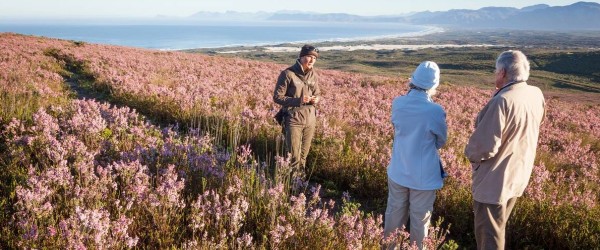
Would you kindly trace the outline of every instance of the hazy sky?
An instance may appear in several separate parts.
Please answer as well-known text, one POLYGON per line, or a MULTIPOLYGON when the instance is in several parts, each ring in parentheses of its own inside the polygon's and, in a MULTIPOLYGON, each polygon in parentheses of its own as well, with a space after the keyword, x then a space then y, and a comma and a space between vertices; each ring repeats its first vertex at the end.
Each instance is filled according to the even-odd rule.
POLYGON ((0 0, 0 19, 45 18, 83 18, 116 17, 132 18, 145 17, 154 17, 158 15, 181 17, 188 16, 200 11, 207 11, 222 12, 230 10, 244 12, 290 10, 309 11, 325 13, 347 13, 361 15, 373 15, 402 14, 421 11, 442 11, 452 9, 476 9, 489 6, 502 7, 514 7, 521 8, 527 6, 544 3, 553 6, 563 6, 578 2, 573 0, 429 0, 425 1, 419 0, 297 0, 147 0, 0 0))

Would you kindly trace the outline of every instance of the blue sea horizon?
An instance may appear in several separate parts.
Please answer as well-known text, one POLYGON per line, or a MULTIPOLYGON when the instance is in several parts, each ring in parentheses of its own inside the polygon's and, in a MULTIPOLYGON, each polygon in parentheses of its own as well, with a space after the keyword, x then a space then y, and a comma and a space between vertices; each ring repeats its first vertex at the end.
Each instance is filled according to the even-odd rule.
POLYGON ((370 40, 383 38, 415 36, 437 32, 442 30, 431 26, 424 26, 395 23, 367 23, 303 22, 279 22, 265 21, 263 22, 207 22, 200 24, 128 24, 124 25, 114 24, 76 24, 0 23, 0 32, 7 32, 94 43, 162 50, 183 50, 187 49, 274 45, 286 43, 302 43, 332 41, 370 40))

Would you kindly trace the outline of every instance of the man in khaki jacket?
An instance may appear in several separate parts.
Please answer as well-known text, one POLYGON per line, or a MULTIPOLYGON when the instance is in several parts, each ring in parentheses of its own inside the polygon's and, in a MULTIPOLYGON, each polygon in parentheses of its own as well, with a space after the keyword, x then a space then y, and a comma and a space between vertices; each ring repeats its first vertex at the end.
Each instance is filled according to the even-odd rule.
POLYGON ((522 52, 509 50, 500 54, 496 61, 495 82, 497 90, 492 98, 476 117, 475 129, 465 149, 465 153, 472 165, 472 191, 474 202, 475 219, 474 223, 476 240, 478 249, 504 249, 506 224, 517 199, 522 195, 529 181, 532 172, 541 123, 545 115, 545 101, 542 93, 539 88, 529 85, 525 82, 529 76, 529 63, 526 57, 522 52))
POLYGON ((320 100, 320 90, 316 74, 313 69, 314 64, 318 57, 318 49, 311 45, 304 45, 301 49, 299 56, 295 64, 282 71, 278 78, 273 97, 274 102, 281 105, 284 116, 285 142, 287 150, 291 155, 291 168, 293 177, 304 177, 306 161, 314 134, 316 125, 316 111, 315 106, 320 100))

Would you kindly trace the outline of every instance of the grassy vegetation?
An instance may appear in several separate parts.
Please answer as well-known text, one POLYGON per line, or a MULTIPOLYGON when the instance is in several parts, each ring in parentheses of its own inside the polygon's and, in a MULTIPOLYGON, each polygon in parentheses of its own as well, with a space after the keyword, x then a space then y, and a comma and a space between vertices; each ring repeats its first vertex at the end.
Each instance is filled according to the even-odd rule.
MULTIPOLYGON (((600 32, 574 32, 568 33, 520 31, 452 31, 415 38, 402 38, 372 41, 364 41, 337 43, 335 45, 348 46, 366 44, 388 44, 411 45, 423 44, 488 45, 480 47, 466 47, 430 48, 415 50, 357 50, 353 51, 337 50, 322 51, 317 66, 324 69, 333 69, 351 72, 407 78, 421 61, 430 60, 437 62, 442 71, 442 82, 459 85, 475 85, 492 87, 493 81, 492 73, 497 55, 505 50, 512 49, 522 50, 528 57, 531 63, 532 71, 529 83, 540 87, 545 91, 567 93, 600 93, 600 52, 600 32)), ((238 48, 204 49, 187 51, 194 53, 203 53, 228 57, 237 57, 286 64, 293 62, 298 53, 280 52, 269 52, 261 47, 240 47, 238 48), (246 50, 238 53, 219 53, 233 50, 246 50)), ((335 43, 325 42, 316 45, 320 47, 331 46, 335 43)), ((278 46, 299 46, 292 44, 283 44, 278 46)))
MULTIPOLYGON (((195 228, 184 234, 180 226, 192 212, 190 202, 208 188, 218 191, 223 199, 243 201, 247 195, 250 208, 243 228, 231 227, 240 236, 245 232, 251 232, 257 246, 278 246, 268 232, 276 226, 288 225, 273 215, 291 214, 286 220, 291 221, 297 234, 280 245, 282 249, 293 248, 309 243, 316 249, 337 249, 345 246, 334 233, 340 231, 339 235, 352 230, 342 227, 327 231, 318 224, 309 224, 302 216, 294 218, 290 203, 279 201, 291 199, 286 192, 273 198, 269 193, 272 187, 262 183, 252 171, 263 158, 271 158, 268 144, 276 144, 271 130, 259 131, 256 137, 239 124, 229 124, 224 116, 202 116, 195 125, 217 138, 233 138, 223 145, 233 155, 223 168, 237 170, 225 179, 211 179, 197 173, 187 172, 186 176, 193 176, 184 189, 187 210, 169 210, 165 213, 154 210, 145 203, 135 207, 126 215, 136 219, 129 230, 140 237, 139 248, 175 248, 174 244, 184 244, 181 239, 196 234, 195 228), (247 142, 259 158, 242 160, 235 149, 247 142), (242 188, 232 185, 237 181, 231 176, 242 176, 242 188), (236 192, 224 195, 231 185, 236 192)), ((580 100, 583 94, 598 103, 598 94, 593 88, 599 85, 593 62, 598 60, 598 51, 587 47, 551 48, 543 46, 497 46, 499 47, 371 51, 323 51, 318 67, 370 74, 407 78, 421 60, 434 60, 442 66, 443 88, 460 92, 473 88, 454 88, 448 85, 491 85, 494 60, 500 51, 511 48, 520 48, 528 54, 534 68, 534 74, 530 82, 562 97, 571 95, 580 100), (586 61, 589 68, 572 65, 586 61)), ((16 96, 0 95, 0 100, 6 108, 1 120, 6 124, 13 117, 29 121, 39 107, 63 106, 67 97, 86 97, 109 102, 114 105, 132 107, 155 124, 161 125, 169 121, 185 124, 188 117, 183 115, 177 105, 152 99, 145 101, 143 96, 123 92, 118 96, 91 71, 90 63, 93 58, 85 56, 81 62, 58 50, 46 50, 41 53, 57 75, 54 84, 61 98, 56 100, 34 92, 16 96), (12 111, 22 106, 22 111, 12 111)), ((508 248, 593 249, 598 246, 598 206, 591 209, 573 204, 551 204, 549 199, 538 201, 527 197, 521 199, 508 227, 508 248)), ((321 164, 324 168, 311 179, 321 185, 321 197, 339 199, 343 191, 350 190, 358 202, 343 204, 341 208, 332 210, 332 218, 342 218, 349 210, 363 218, 366 213, 382 214, 385 207, 386 183, 380 180, 386 175, 364 159, 372 151, 358 152, 351 149, 349 143, 319 138, 314 142, 309 161, 311 165, 321 164), (378 190, 377 198, 371 193, 361 194, 361 190, 378 190), (337 145, 342 146, 340 151, 331 148, 337 145)), ((190 138, 167 136, 166 130, 131 124, 143 132, 138 139, 122 132, 118 125, 94 133, 87 129, 81 132, 64 124, 65 130, 56 133, 56 138, 63 138, 65 134, 84 133, 80 140, 90 149, 106 147, 106 151, 91 159, 109 163, 118 160, 121 155, 133 155, 134 146, 139 144, 141 164, 148 165, 151 173, 157 173, 159 168, 174 164, 188 172, 191 152, 206 153, 201 145, 186 144, 190 138)), ((469 186, 453 180, 447 182, 437 198, 434 217, 444 217, 444 229, 450 223, 452 232, 449 238, 457 242, 461 249, 470 249, 474 247, 472 224, 472 202, 469 186)), ((28 177, 27 162, 32 162, 42 167, 51 166, 43 153, 52 151, 23 144, 18 139, 11 144, 7 141, 0 141, 0 154, 12 149, 28 149, 23 156, 0 157, 0 166, 4 171, 0 178, 3 182, 0 207, 6 208, 0 216, 0 225, 13 219, 16 199, 15 187, 25 185, 28 177)), ((289 64, 297 53, 267 53, 258 51, 233 54, 218 54, 224 56, 240 57, 289 64)), ((15 248, 23 233, 9 226, 3 226, 0 239, 0 248, 15 248)), ((563 151, 556 149, 539 155, 548 170, 564 169, 566 160, 558 161, 563 151)), ((458 96, 444 100, 465 112, 449 112, 453 114, 469 113, 474 104, 463 105, 459 100, 474 100, 476 95, 458 96)), ((458 157, 447 159, 449 164, 460 165, 462 144, 459 134, 455 134, 449 155, 458 157)), ((211 217, 205 231, 216 239, 220 239, 216 232, 228 226, 211 217)), ((600 147, 597 138, 592 132, 582 145, 575 143, 573 148, 580 149, 588 144, 595 155, 600 147)), ((566 121, 560 124, 561 132, 572 132, 579 139, 585 132, 579 131, 580 125, 566 121)), ((61 210, 63 214, 47 220, 37 220, 52 226, 60 219, 76 218, 71 208, 61 210)), ((348 142, 360 137, 353 126, 343 127, 348 142)), ((570 198, 570 193, 558 189, 569 186, 566 181, 561 181, 557 188, 556 197, 570 198)), ((47 241, 49 245, 36 245, 34 240, 31 248, 57 247, 67 243, 47 241)), ((574 110, 567 115, 574 120, 582 120, 582 111, 574 110)), ((365 241, 364 249, 376 249, 379 245, 378 241, 365 241)), ((361 81, 338 72, 331 78, 361 81)), ((390 91, 385 85, 398 86, 398 82, 381 83, 379 91, 390 91)), ((573 154, 580 158, 591 153, 581 149, 573 154)), ((67 157, 68 162, 83 161, 83 156, 67 157)), ((219 200, 213 193, 205 197, 217 205, 219 200)), ((569 136, 569 140, 557 140, 557 149, 571 141, 569 136)), ((597 189, 596 183, 576 187, 597 189)), ((66 122, 67 115, 58 115, 58 122, 66 122)), ((230 245, 237 238, 222 236, 230 245)), ((377 235, 374 230, 365 230, 365 235, 377 235)), ((41 134, 46 126, 40 123, 37 127, 41 134)), ((550 183, 541 189, 546 192, 554 184, 550 183)), ((268 98, 268 92, 260 90, 264 100, 268 98)), ((133 58, 141 58, 143 52, 136 52, 133 58)), ((261 78, 268 79, 269 72, 263 72, 261 78)), ((407 39, 400 42, 414 43, 416 39, 407 39)), ((595 112, 588 112, 588 117, 598 117, 595 112)), ((562 110, 568 110, 576 106, 566 105, 562 110)), ((165 55, 160 62, 168 61, 170 57, 165 55)), ((552 120, 563 114, 555 112, 552 120)), ((159 179, 153 179, 153 187, 157 185, 159 179)), ((113 58, 129 58, 119 54, 113 58)), ((187 72, 199 72, 198 67, 187 72)), ((114 202, 119 197, 108 196, 114 202)), ((111 212, 118 210, 106 205, 111 212)), ((597 105, 588 107, 597 111, 597 105)), ((314 205, 313 210, 324 208, 314 205)), ((256 69, 255 64, 246 68, 256 69)), ((453 119, 457 124, 462 119, 453 119)), ((203 51, 212 55, 216 52, 203 51)), ((84 153, 94 150, 80 150, 84 153)), ((268 167, 275 163, 267 162, 268 167)), ((95 184, 89 187, 102 187, 95 184)), ((447 43, 442 40, 433 42, 447 43)), ((140 69, 137 74, 145 73, 140 69)), ((24 81, 15 81, 15 85, 24 81)), ((591 125, 584 128, 596 128, 591 125)))
MULTIPOLYGON (((438 49, 432 48, 413 50, 359 50, 355 51, 337 50, 322 51, 316 66, 321 69, 331 69, 373 75, 408 78, 416 66, 423 60, 432 60, 437 62, 442 70, 442 82, 446 85, 462 85, 493 88, 493 73, 496 57, 503 51, 510 49, 522 50, 530 59, 532 71, 528 83, 542 88, 547 98, 596 104, 600 103, 600 47, 600 33, 573 33, 510 31, 494 31, 468 32, 456 31, 447 33, 430 35, 418 38, 413 38, 360 42, 336 43, 319 43, 318 47, 337 45, 348 46, 364 44, 452 44, 463 45, 486 44, 494 46, 476 47, 451 47, 438 49)), ((579 237, 589 237, 584 234, 566 232, 570 226, 564 225, 565 219, 558 219, 564 215, 576 221, 581 219, 586 221, 585 229, 597 228, 597 221, 584 214, 578 214, 583 210, 565 206, 557 206, 549 209, 548 204, 541 204, 528 200, 519 205, 518 210, 527 212, 514 214, 507 230, 515 234, 508 237, 509 247, 529 246, 535 249, 550 246, 568 246, 560 238, 548 243, 549 235, 570 235, 574 242, 583 242, 573 239, 579 237), (527 235, 532 230, 539 231, 540 238, 527 235), (541 231, 535 228, 546 228, 541 231)), ((446 183, 447 187, 440 192, 444 193, 437 198, 435 211, 444 217, 446 221, 451 222, 455 232, 462 232, 451 236, 465 249, 475 248, 472 231, 472 206, 470 192, 455 183, 446 183)), ((269 52, 260 47, 246 47, 188 51, 194 53, 202 53, 217 56, 241 58, 286 64, 291 64, 298 53, 292 52, 269 52), (236 53, 219 53, 233 50, 243 51, 236 53)), ((379 212, 383 211, 385 200, 371 200, 361 200, 362 208, 379 212)), ((335 193, 336 185, 326 185, 328 180, 320 180, 327 187, 335 193)), ((571 249, 593 246, 569 245, 571 249)), ((282 44, 281 47, 299 47, 295 44, 282 44)), ((344 156, 339 159, 346 159, 351 156, 344 156)), ((596 210, 589 214, 597 214, 596 210)))

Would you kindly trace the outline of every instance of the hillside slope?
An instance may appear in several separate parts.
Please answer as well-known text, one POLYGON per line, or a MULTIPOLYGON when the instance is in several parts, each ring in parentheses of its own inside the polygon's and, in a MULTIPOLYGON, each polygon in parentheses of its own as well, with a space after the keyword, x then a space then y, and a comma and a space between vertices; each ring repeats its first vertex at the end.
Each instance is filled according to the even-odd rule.
MULTIPOLYGON (((381 239, 381 217, 386 195, 386 172, 393 132, 389 119, 392 99, 406 92, 406 79, 362 75, 332 70, 318 70, 324 98, 319 106, 317 133, 309 159, 311 181, 322 184, 323 194, 319 196, 321 186, 293 191, 284 188, 277 170, 285 167, 285 159, 276 157, 280 130, 271 118, 278 108, 271 100, 276 77, 286 65, 212 56, 117 47, 11 34, 0 34, 0 66, 11 70, 0 72, 1 133, 0 138, 2 208, 0 246, 55 247, 78 243, 90 247, 106 242, 153 248, 201 246, 208 248, 246 245, 257 248, 307 246, 318 248, 352 248, 360 243, 376 249, 381 239), (332 203, 320 200, 321 196, 338 199, 345 190, 358 199, 338 211, 332 203), (101 229, 76 227, 92 214, 99 219, 101 229), (235 221, 223 222, 213 216, 217 208, 235 221), (358 210, 358 201, 364 201, 372 217, 358 210), (72 100, 82 93, 96 100, 72 100), (31 104, 25 113, 15 100, 31 104), (236 209, 227 210, 221 204, 232 204, 236 209), (71 231, 85 236, 72 237, 71 231), (76 86, 80 92, 69 93, 76 86)), ((547 99, 547 120, 542 128, 532 181, 518 204, 507 235, 513 235, 507 244, 512 248, 592 248, 599 244, 600 202, 600 107, 547 99)), ((477 88, 443 84, 433 99, 446 109, 450 140, 440 152, 449 176, 436 201, 435 215, 452 224, 451 238, 468 248, 472 243, 470 181, 471 167, 462 153, 477 113, 487 101, 491 93, 477 88)))

